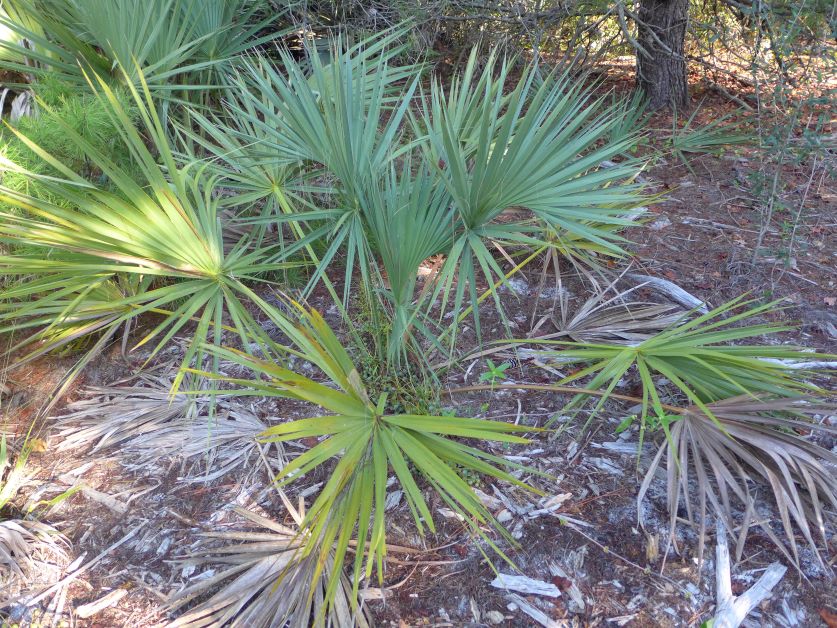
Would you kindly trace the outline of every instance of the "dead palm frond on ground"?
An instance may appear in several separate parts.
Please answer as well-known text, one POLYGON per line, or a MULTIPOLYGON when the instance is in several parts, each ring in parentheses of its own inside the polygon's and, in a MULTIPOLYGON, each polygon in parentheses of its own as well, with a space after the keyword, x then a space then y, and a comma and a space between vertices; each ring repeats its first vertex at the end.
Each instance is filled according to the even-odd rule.
POLYGON ((365 610, 357 608, 349 579, 335 571, 333 557, 326 558, 326 567, 318 574, 318 553, 305 555, 303 548, 309 537, 299 529, 305 514, 293 508, 285 497, 285 502, 295 523, 293 529, 243 508, 236 508, 235 512, 257 530, 205 533, 198 544, 198 549, 185 558, 184 563, 215 569, 214 575, 173 594, 168 607, 174 611, 196 600, 202 600, 170 623, 168 628, 212 628, 226 626, 237 628, 307 628, 311 626, 355 626, 362 628, 369 626, 365 610), (338 583, 330 598, 326 597, 331 579, 336 578, 338 583))
POLYGON ((124 466, 137 470, 167 459, 181 459, 184 467, 181 479, 185 481, 210 481, 234 471, 250 470, 258 459, 260 446, 256 437, 268 427, 258 419, 253 409, 236 399, 217 398, 214 405, 207 394, 195 394, 198 383, 190 383, 191 389, 171 396, 171 377, 142 376, 135 386, 92 387, 86 390, 83 398, 70 404, 66 413, 56 419, 59 438, 58 451, 88 451, 92 453, 116 452, 117 457, 124 466))
MULTIPOLYGON (((66 558, 66 539, 51 526, 41 522, 23 519, 10 519, 0 522, 0 583, 4 592, 12 590, 12 581, 16 579, 23 583, 43 569, 33 557, 36 552, 53 555, 57 558, 66 558)), ((0 596, 0 606, 7 600, 0 596)))
POLYGON ((669 328, 685 317, 687 313, 672 305, 629 300, 631 294, 643 286, 641 285, 622 291, 615 290, 615 285, 624 274, 575 308, 570 307, 570 293, 561 286, 561 275, 560 270, 555 274, 558 281, 554 306, 551 313, 541 318, 529 334, 533 341, 567 338, 578 343, 608 343, 616 345, 636 345, 669 328), (547 320, 555 328, 554 332, 540 336, 535 335, 547 320))
POLYGON ((688 521, 699 526, 699 552, 702 556, 709 511, 722 519, 728 531, 738 529, 738 558, 751 528, 761 529, 779 549, 798 566, 800 560, 796 536, 797 531, 820 562, 828 542, 828 519, 837 509, 837 454, 812 442, 811 435, 818 433, 837 434, 837 429, 817 421, 812 417, 833 414, 837 409, 834 404, 812 403, 797 399, 744 395, 708 404, 712 419, 700 407, 692 406, 680 415, 669 417, 667 433, 645 476, 638 495, 639 510, 654 478, 665 460, 666 494, 672 537, 680 506, 685 506, 688 521), (765 496, 769 497, 770 507, 764 508, 765 496), (780 516, 775 524, 772 509, 780 516))
POLYGON ((66 549, 69 545, 67 539, 49 524, 32 519, 15 516, 11 506, 20 489, 32 480, 36 472, 27 464, 32 443, 27 437, 20 451, 13 451, 4 434, 0 432, 0 513, 12 513, 13 517, 0 520, 0 608, 21 598, 35 586, 46 583, 53 577, 57 578, 61 568, 67 561, 66 549))

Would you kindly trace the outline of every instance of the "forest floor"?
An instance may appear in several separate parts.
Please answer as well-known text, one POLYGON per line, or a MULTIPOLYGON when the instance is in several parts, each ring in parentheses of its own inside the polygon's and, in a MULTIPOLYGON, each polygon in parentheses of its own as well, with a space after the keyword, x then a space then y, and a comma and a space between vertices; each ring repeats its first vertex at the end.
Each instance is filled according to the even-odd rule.
MULTIPOLYGON (((557 477, 557 482, 531 478, 544 497, 474 479, 487 504, 518 540, 518 546, 502 545, 523 575, 554 585, 559 596, 515 595, 490 585, 496 574, 456 519, 431 501, 439 526, 436 535, 417 537, 407 505, 392 491, 387 541, 418 551, 390 554, 383 587, 368 591, 367 609, 378 626, 539 626, 529 614, 539 612, 554 625, 650 626, 697 626, 712 616, 714 605, 714 534, 710 536, 700 563, 696 531, 678 524, 673 545, 669 544, 664 480, 655 480, 643 505, 644 529, 637 521, 636 494, 654 445, 648 443, 637 464, 637 430, 614 433, 630 408, 613 404, 584 432, 580 421, 567 423, 558 437, 534 436, 531 445, 496 451, 557 477)), ((244 451, 242 464, 210 481, 180 482, 189 471, 200 480, 206 460, 171 457, 149 461, 115 446, 97 451, 61 448, 67 436, 81 429, 67 421, 47 426, 38 436, 43 443, 28 461, 32 476, 15 504, 42 504, 75 487, 73 495, 45 508, 46 520, 69 538, 66 558, 41 557, 56 568, 42 570, 45 585, 93 559, 90 567, 28 611, 13 604, 5 609, 11 623, 49 625, 52 617, 39 619, 39 613, 59 611, 59 622, 79 626, 157 626, 167 622, 162 605, 168 595, 215 572, 182 561, 204 532, 244 529, 247 524, 230 509, 234 504, 283 522, 289 518, 269 479, 285 455, 276 449, 244 451), (76 617, 72 610, 112 593, 115 603, 87 619, 76 617)), ((668 279, 713 306, 746 292, 759 299, 784 298, 788 307, 771 313, 774 320, 798 322, 801 329, 786 338, 818 350, 834 352, 837 345, 837 187, 827 179, 809 183, 810 170, 788 166, 787 206, 805 201, 789 255, 787 229, 770 228, 762 244, 763 254, 753 258, 761 220, 744 182, 759 165, 759 153, 742 146, 719 156, 696 157, 688 168, 672 157, 643 173, 650 191, 663 194, 651 207, 651 222, 627 231, 635 257, 631 271, 668 279)), ((828 569, 823 569, 806 549, 801 550, 801 574, 791 567, 773 593, 748 619, 749 626, 835 625, 837 598, 832 571, 836 547, 832 536, 828 569)), ((444 398, 443 405, 461 416, 483 416, 542 427, 569 399, 552 393, 501 391, 444 398)), ((44 395, 72 361, 55 357, 13 372, 3 397, 4 423, 12 432, 23 433, 44 395)), ((529 267, 504 290, 503 300, 518 335, 523 336, 555 307, 551 292, 539 286, 540 267, 529 267)), ((72 403, 127 376, 143 357, 131 355, 129 365, 116 348, 88 369, 66 401, 72 403)), ((770 562, 787 562, 763 533, 753 530, 741 561, 732 567, 734 593, 748 588, 770 562)), ((304 413, 299 404, 272 400, 249 402, 245 410, 265 425, 304 413)), ((485 367, 482 360, 471 360, 449 373, 445 388, 474 384, 485 367)), ((507 372, 507 382, 544 382, 553 375, 523 360, 507 372)), ((715 120, 733 107, 720 96, 708 92, 696 121, 715 120)), ((288 496, 311 500, 321 477, 314 475, 294 484, 288 496)), ((315 294, 309 302, 337 326, 340 320, 326 296, 315 294)), ((659 113, 650 121, 663 137, 671 128, 671 114, 659 113)), ((162 356, 151 376, 166 378, 166 356, 162 356)), ((646 286, 638 295, 651 301, 663 298, 646 286)), ((502 333, 487 310, 485 328, 502 333)), ((512 570, 497 560, 494 567, 507 574, 512 570)))

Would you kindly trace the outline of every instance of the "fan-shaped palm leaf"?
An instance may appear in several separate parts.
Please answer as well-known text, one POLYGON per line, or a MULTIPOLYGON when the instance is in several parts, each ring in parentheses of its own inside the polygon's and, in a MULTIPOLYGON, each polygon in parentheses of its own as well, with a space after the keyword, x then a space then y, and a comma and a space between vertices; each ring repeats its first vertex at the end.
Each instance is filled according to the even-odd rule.
MULTIPOLYGON (((622 254, 617 228, 633 222, 624 216, 643 211, 641 186, 632 182, 640 167, 632 162, 601 169, 600 164, 632 146, 638 137, 633 131, 605 143, 600 142, 623 124, 627 111, 604 103, 569 75, 552 75, 539 82, 536 65, 528 65, 510 93, 502 93, 511 65, 490 55, 480 76, 476 71, 479 56, 475 50, 464 73, 446 89, 439 80, 434 82, 419 125, 432 164, 437 164, 438 174, 451 196, 459 226, 436 289, 447 300, 455 286, 454 311, 460 311, 465 295, 474 303, 477 297, 477 275, 483 275, 489 286, 505 276, 487 247, 492 241, 520 244, 544 244, 539 221, 553 231, 584 238, 613 254, 622 254), (510 208, 524 208, 531 212, 531 220, 498 220, 510 208)), ((496 290, 493 297, 498 311, 503 312, 496 290)), ((479 317, 475 309, 474 316, 479 332, 479 317)))
MULTIPOLYGON (((27 245, 19 253, 0 256, 0 270, 4 275, 22 279, 11 291, 15 302, 28 302, 21 312, 7 306, 0 317, 12 330, 27 327, 26 315, 44 322, 51 311, 59 327, 89 313, 78 310, 93 287, 123 274, 137 291, 111 301, 110 310, 122 310, 106 324, 114 328, 150 311, 163 317, 140 341, 137 346, 156 340, 152 354, 161 348, 192 319, 197 322, 194 339, 187 348, 183 364, 201 360, 200 343, 211 337, 216 344, 221 340, 226 315, 231 321, 231 328, 243 341, 262 332, 240 299, 251 294, 247 282, 262 280, 264 272, 286 267, 277 261, 278 247, 262 247, 255 233, 245 237, 229 250, 225 245, 213 183, 192 166, 181 167, 174 157, 148 88, 132 91, 146 135, 159 153, 159 163, 104 80, 93 76, 90 83, 115 120, 125 149, 131 154, 141 178, 138 182, 67 126, 66 133, 111 182, 112 191, 86 180, 20 134, 19 138, 44 159, 63 179, 34 174, 50 196, 66 200, 65 206, 0 186, 0 199, 19 211, 0 214, 0 242, 27 245)), ((7 161, 2 166, 21 172, 21 167, 7 161)), ((183 374, 174 381, 177 387, 183 374)))
MULTIPOLYGON (((217 573, 176 593, 170 600, 170 607, 174 610, 210 592, 210 597, 195 606, 169 624, 169 628, 204 628, 226 626, 246 628, 307 628, 311 626, 355 626, 365 628, 369 625, 364 611, 354 609, 355 603, 348 580, 342 574, 334 572, 333 558, 328 559, 327 567, 317 576, 317 554, 303 556, 301 550, 306 540, 298 529, 293 529, 244 509, 236 508, 237 513, 260 528, 257 532, 204 533, 197 550, 184 562, 192 564, 212 566, 218 569, 217 573), (330 604, 326 603, 326 589, 331 578, 336 578, 339 583, 330 604), (218 546, 216 541, 223 541, 228 544, 218 546), (212 590, 221 584, 219 591, 212 590)), ((292 510, 298 525, 303 520, 297 511, 292 510)))
POLYGON ((815 537, 816 533, 827 544, 825 507, 837 508, 837 479, 834 473, 837 455, 819 446, 801 434, 816 432, 837 433, 837 429, 818 423, 811 418, 813 414, 834 413, 835 406, 788 399, 743 395, 707 404, 711 419, 704 408, 693 406, 670 421, 666 438, 651 463, 638 495, 638 503, 643 500, 662 461, 666 459, 667 503, 673 532, 681 502, 685 505, 689 521, 698 523, 700 528, 700 553, 702 557, 708 506, 732 531, 736 509, 744 510, 744 520, 740 522, 739 555, 749 529, 756 524, 787 555, 786 549, 771 525, 770 517, 765 521, 761 512, 756 512, 757 493, 766 492, 771 497, 794 561, 798 566, 799 558, 794 531, 798 530, 817 557, 822 561, 815 537), (755 492, 752 487, 754 481, 758 483, 755 492))
POLYGON ((450 508, 461 515, 469 529, 503 555, 480 526, 490 525, 512 540, 451 465, 457 465, 525 488, 529 487, 500 467, 518 467, 505 459, 464 444, 450 437, 511 443, 528 442, 515 434, 532 429, 493 421, 463 418, 386 414, 386 395, 373 403, 346 351, 318 313, 300 309, 301 323, 294 327, 281 317, 274 320, 295 345, 290 351, 318 366, 329 380, 328 386, 288 370, 278 364, 226 349, 211 349, 214 354, 252 369, 259 377, 250 380, 206 375, 240 387, 236 394, 288 397, 313 403, 332 414, 294 421, 269 428, 262 436, 270 443, 313 437, 327 437, 283 468, 276 480, 284 485, 336 458, 338 462, 301 524, 309 538, 302 556, 317 555, 314 579, 318 579, 329 562, 334 547, 334 567, 326 592, 327 601, 334 594, 351 537, 358 536, 354 571, 354 597, 362 579, 370 576, 375 563, 382 578, 385 543, 384 511, 386 486, 390 468, 399 480, 419 531, 435 530, 432 514, 414 475, 416 470, 450 508))
MULTIPOLYGON (((604 393, 596 407, 600 408, 622 377, 635 366, 643 388, 643 420, 650 404, 658 415, 665 414, 653 373, 666 379, 687 399, 711 417, 712 411, 706 404, 742 394, 770 394, 790 398, 823 392, 807 380, 811 373, 780 360, 809 360, 821 357, 793 346, 783 345, 738 345, 733 342, 783 332, 794 328, 785 325, 771 324, 746 324, 752 319, 777 308, 779 301, 756 306, 742 296, 720 306, 703 315, 681 319, 667 329, 638 344, 631 345, 607 344, 583 344, 561 341, 541 341, 545 345, 562 345, 567 348, 537 351, 542 358, 589 364, 558 383, 564 384, 593 376, 585 385, 588 389, 602 389, 604 393)), ((570 404, 570 408, 586 399, 586 395, 577 395, 570 404)))

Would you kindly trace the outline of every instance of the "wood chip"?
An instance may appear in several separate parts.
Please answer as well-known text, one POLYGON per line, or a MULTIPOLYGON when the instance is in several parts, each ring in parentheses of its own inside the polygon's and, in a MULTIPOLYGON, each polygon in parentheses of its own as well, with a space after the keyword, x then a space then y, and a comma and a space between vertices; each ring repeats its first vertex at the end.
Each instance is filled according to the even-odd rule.
POLYGON ((536 580, 525 576, 521 576, 499 573, 497 578, 490 582, 493 587, 522 593, 556 598, 561 597, 561 592, 554 584, 539 580, 536 580))
POLYGON ((550 618, 546 614, 529 603, 523 598, 516 594, 508 595, 508 598, 516 608, 523 612, 535 621, 545 628, 560 628, 566 625, 550 618))
POLYGON ((115 605, 129 592, 125 589, 116 589, 95 601, 75 608, 75 615, 80 618, 85 619, 91 617, 105 609, 115 605))

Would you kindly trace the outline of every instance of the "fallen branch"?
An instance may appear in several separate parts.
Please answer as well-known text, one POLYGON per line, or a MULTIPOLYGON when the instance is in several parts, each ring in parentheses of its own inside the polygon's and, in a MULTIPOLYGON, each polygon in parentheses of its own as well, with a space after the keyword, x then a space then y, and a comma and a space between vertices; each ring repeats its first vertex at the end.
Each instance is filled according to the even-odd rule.
POLYGON ((740 596, 736 597, 732 595, 730 558, 729 549, 726 537, 726 531, 722 522, 718 520, 716 524, 717 537, 716 542, 716 597, 717 601, 716 612, 711 624, 715 628, 737 628, 755 607, 770 596, 772 590, 785 574, 787 568, 777 562, 771 564, 753 586, 740 596))

